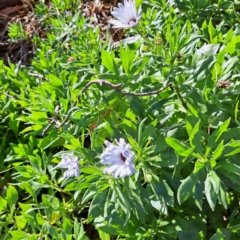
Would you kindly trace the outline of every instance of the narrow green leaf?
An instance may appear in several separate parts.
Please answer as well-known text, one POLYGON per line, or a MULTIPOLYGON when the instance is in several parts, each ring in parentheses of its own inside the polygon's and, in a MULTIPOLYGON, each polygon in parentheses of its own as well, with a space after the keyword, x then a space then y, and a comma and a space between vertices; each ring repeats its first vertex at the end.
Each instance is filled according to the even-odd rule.
POLYGON ((227 161, 223 161, 225 162, 218 163, 216 167, 216 169, 221 171, 224 172, 224 171, 227 172, 233 173, 239 175, 240 177, 240 166, 237 165, 233 163, 227 161))
POLYGON ((178 141, 177 139, 173 138, 165 138, 166 143, 171 147, 181 156, 187 157, 190 156, 193 151, 193 149, 186 145, 178 141))
POLYGON ((210 172, 207 176, 207 177, 205 181, 205 192, 206 198, 212 210, 213 211, 214 211, 216 204, 216 203, 218 196, 218 192, 216 192, 217 184, 216 182, 214 187, 213 185, 214 181, 211 177, 211 173, 210 172))
POLYGON ((65 234, 70 234, 68 235, 72 234, 72 225, 71 221, 67 218, 65 218, 62 225, 62 228, 65 234))
POLYGON ((4 209, 5 209, 7 205, 7 201, 0 196, 0 212, 4 209))
POLYGON ((220 229, 217 229, 217 232, 209 239, 212 240, 225 240, 226 238, 225 239, 225 234, 222 233, 220 229))
POLYGON ((224 140, 222 140, 219 144, 215 151, 213 152, 213 156, 212 156, 214 160, 215 160, 220 157, 224 149, 224 140))
POLYGON ((125 50, 121 45, 120 47, 120 56, 124 70, 127 75, 129 75, 129 74, 131 70, 133 65, 134 55, 134 51, 130 51, 128 46, 126 46, 125 50))
POLYGON ((221 183, 220 179, 215 172, 216 171, 210 171, 208 175, 210 177, 210 181, 213 187, 213 191, 214 189, 215 193, 218 193, 219 191, 220 185, 220 181, 221 183))
POLYGON ((240 152, 240 148, 237 148, 232 151, 224 155, 225 156, 232 156, 238 154, 240 152))
POLYGON ((56 76, 52 74, 48 74, 50 75, 47 75, 47 77, 52 85, 52 86, 57 87, 63 86, 63 84, 61 80, 56 76))
POLYGON ((196 204, 197 206, 200 210, 201 212, 202 210, 203 200, 203 196, 204 186, 202 182, 198 180, 195 185, 195 188, 193 196, 196 204))
POLYGON ((139 147, 143 148, 141 147, 143 147, 143 142, 144 144, 143 139, 143 134, 144 122, 148 119, 146 118, 145 118, 140 122, 138 130, 138 141, 139 147))
POLYGON ((196 173, 194 174, 198 173, 198 171, 205 167, 205 163, 204 163, 200 160, 198 159, 195 163, 195 165, 193 173, 196 173))
POLYGON ((6 199, 11 209, 14 207, 18 199, 18 193, 14 186, 9 185, 7 190, 6 199))
POLYGON ((178 233, 179 240, 184 240, 188 239, 191 240, 189 239, 194 240, 201 240, 201 238, 199 232, 195 231, 197 230, 191 229, 193 230, 185 230, 176 232, 178 233))
POLYGON ((89 220, 94 219, 102 215, 105 203, 107 200, 107 196, 109 189, 107 189, 102 192, 100 193, 102 194, 95 195, 94 199, 93 199, 89 208, 88 215, 89 220))
POLYGON ((110 240, 110 238, 111 236, 107 233, 104 232, 99 229, 97 229, 101 240, 110 240))
POLYGON ((231 120, 231 118, 228 119, 217 127, 217 128, 211 135, 208 139, 208 141, 207 146, 211 149, 221 136, 224 132, 226 132, 231 120))
POLYGON ((198 153, 202 156, 203 156, 202 145, 201 141, 200 128, 201 121, 199 120, 195 126, 193 128, 189 136, 189 139, 191 147, 197 151, 197 153, 198 153))
POLYGON ((184 179, 179 187, 177 194, 177 198, 180 205, 181 204, 185 201, 191 196, 197 179, 195 174, 191 173, 186 179, 184 179))
POLYGON ((219 194, 219 200, 225 209, 227 209, 228 206, 227 201, 226 188, 223 182, 220 183, 219 194))
POLYGON ((239 99, 236 104, 234 112, 235 120, 239 127, 240 123, 240 121, 238 121, 238 112, 239 106, 238 108, 239 104, 239 99))
POLYGON ((116 73, 115 66, 114 58, 114 54, 111 54, 106 51, 107 50, 102 50, 102 62, 105 67, 110 71, 114 73, 116 73))

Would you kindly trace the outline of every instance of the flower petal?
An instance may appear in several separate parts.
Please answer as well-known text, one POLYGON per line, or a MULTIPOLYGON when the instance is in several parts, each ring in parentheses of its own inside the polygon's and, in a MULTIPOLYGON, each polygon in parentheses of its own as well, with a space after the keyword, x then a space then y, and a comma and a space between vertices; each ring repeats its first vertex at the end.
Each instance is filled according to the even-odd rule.
POLYGON ((137 25, 139 18, 140 20, 141 14, 141 5, 139 8, 137 13, 136 8, 135 0, 124 0, 124 4, 120 3, 118 3, 118 8, 114 7, 112 12, 111 13, 114 17, 118 19, 119 20, 110 20, 109 23, 113 24, 113 28, 129 28, 134 26, 137 25))
POLYGON ((68 170, 64 172, 63 176, 64 178, 71 177, 78 177, 80 175, 80 171, 79 170, 80 166, 78 161, 78 157, 76 155, 75 157, 73 153, 69 153, 71 154, 64 154, 63 153, 61 162, 55 167, 62 168, 67 168, 68 170))
POLYGON ((62 168, 68 168, 69 164, 67 161, 63 161, 63 160, 55 167, 62 168))
POLYGON ((113 165, 112 165, 108 167, 103 171, 106 173, 111 174, 115 172, 115 171, 121 167, 121 165, 115 164, 113 165))
POLYGON ((109 20, 109 24, 110 23, 114 25, 113 28, 129 28, 130 26, 130 25, 120 22, 122 21, 116 20, 109 20))
POLYGON ((116 169, 116 170, 113 175, 114 178, 116 178, 120 175, 123 170, 124 172, 124 165, 120 166, 116 169))
POLYGON ((107 140, 105 140, 104 143, 106 146, 107 147, 111 147, 109 146, 114 145, 112 143, 107 140))
POLYGON ((133 152, 129 149, 131 149, 131 145, 130 144, 126 144, 125 139, 121 138, 118 140, 120 141, 116 140, 115 141, 118 145, 119 146, 112 145, 114 144, 109 145, 101 155, 101 161, 99 161, 103 164, 109 164, 109 166, 104 169, 103 173, 106 174, 113 174, 114 179, 115 178, 119 176, 120 177, 130 176, 136 171, 134 166, 132 162, 135 156, 133 152))

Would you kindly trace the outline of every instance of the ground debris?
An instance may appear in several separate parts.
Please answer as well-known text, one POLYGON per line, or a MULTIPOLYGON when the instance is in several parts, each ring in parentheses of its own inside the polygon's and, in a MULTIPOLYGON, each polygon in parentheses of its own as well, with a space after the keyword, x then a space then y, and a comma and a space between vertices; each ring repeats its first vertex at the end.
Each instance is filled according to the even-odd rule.
POLYGON ((32 41, 34 34, 40 30, 40 20, 35 18, 33 6, 28 0, 11 1, 3 0, 7 2, 3 8, 1 4, 0 17, 0 59, 7 63, 9 60, 14 63, 21 61, 21 64, 25 65, 29 64, 29 59, 33 56, 33 52, 35 47, 32 41), (21 23, 23 29, 27 34, 26 38, 11 39, 8 34, 9 33, 8 28, 11 23, 21 23))
POLYGON ((109 1, 103 0, 105 1, 96 0, 88 1, 90 0, 85 0, 82 5, 81 7, 81 11, 85 14, 85 16, 92 19, 91 23, 93 28, 99 26, 101 38, 104 40, 106 39, 106 32, 109 27, 110 29, 110 35, 111 39, 115 42, 117 42, 124 38, 125 38, 123 29, 117 29, 111 28, 111 27, 108 22, 112 17, 111 14, 113 7, 115 7, 119 1, 115 0, 109 1))

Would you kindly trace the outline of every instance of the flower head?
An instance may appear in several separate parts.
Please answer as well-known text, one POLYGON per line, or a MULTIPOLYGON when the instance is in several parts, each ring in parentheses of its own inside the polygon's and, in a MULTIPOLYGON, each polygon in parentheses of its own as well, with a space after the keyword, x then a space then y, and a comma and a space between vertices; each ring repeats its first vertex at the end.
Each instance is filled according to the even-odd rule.
POLYGON ((113 12, 111 14, 119 20, 111 20, 108 22, 114 25, 113 28, 127 28, 134 27, 138 22, 141 17, 141 5, 139 8, 137 13, 136 9, 135 0, 124 0, 124 6, 122 3, 118 3, 118 8, 114 7, 113 10, 113 12))
POLYGON ((109 164, 109 166, 104 169, 104 174, 113 174, 114 178, 118 177, 118 176, 122 178, 127 176, 131 176, 136 170, 135 167, 132 162, 135 156, 133 152, 129 149, 131 148, 130 144, 126 144, 125 140, 121 138, 120 137, 119 141, 115 140, 118 146, 113 145, 113 144, 106 140, 105 141, 106 148, 104 152, 101 155, 101 163, 104 164, 109 164))
POLYGON ((64 154, 63 153, 62 158, 61 162, 55 167, 61 168, 65 168, 69 169, 65 171, 63 176, 65 177, 63 178, 74 177, 79 177, 80 173, 79 169, 80 165, 79 167, 78 157, 74 157, 74 155, 72 154, 64 154))

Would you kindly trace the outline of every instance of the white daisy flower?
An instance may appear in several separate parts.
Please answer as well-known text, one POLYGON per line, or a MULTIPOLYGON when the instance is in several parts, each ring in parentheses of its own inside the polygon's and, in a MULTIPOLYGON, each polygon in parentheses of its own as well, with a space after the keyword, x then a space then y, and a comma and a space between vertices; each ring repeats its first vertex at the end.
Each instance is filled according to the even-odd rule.
POLYGON ((118 19, 119 20, 111 20, 108 22, 114 25, 113 28, 130 28, 135 26, 138 22, 141 17, 141 5, 139 8, 137 13, 136 10, 135 0, 124 0, 124 6, 122 3, 118 3, 118 8, 114 7, 113 10, 113 12, 111 13, 114 17, 118 19))
POLYGON ((101 155, 102 160, 101 161, 102 164, 109 164, 109 166, 104 169, 104 174, 113 174, 114 179, 115 178, 119 177, 118 176, 122 178, 127 176, 131 176, 136 170, 135 167, 132 162, 135 156, 133 152, 129 149, 131 148, 130 144, 126 144, 125 140, 121 138, 120 137, 119 142, 115 140, 118 146, 113 145, 113 144, 106 140, 105 141, 106 148, 104 152, 101 155))
POLYGON ((64 172, 64 178, 73 177, 79 177, 80 173, 80 169, 79 171, 80 166, 78 161, 78 157, 74 157, 74 155, 72 154, 64 154, 63 153, 62 158, 61 162, 55 167, 62 168, 67 168, 68 170, 64 172))

